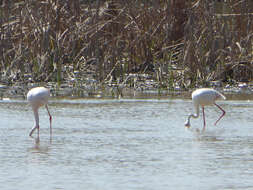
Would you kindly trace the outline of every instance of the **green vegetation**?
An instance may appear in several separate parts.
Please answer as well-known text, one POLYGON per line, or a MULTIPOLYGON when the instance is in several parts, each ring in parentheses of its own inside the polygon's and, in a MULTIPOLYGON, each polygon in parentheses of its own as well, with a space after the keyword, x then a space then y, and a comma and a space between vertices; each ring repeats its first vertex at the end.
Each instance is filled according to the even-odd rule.
POLYGON ((2 0, 0 4, 0 82, 11 85, 17 82, 29 83, 34 82, 56 82, 59 86, 64 82, 71 82, 78 86, 83 86, 79 83, 91 83, 94 79, 98 84, 116 85, 118 89, 127 84, 131 87, 135 86, 135 80, 147 80, 155 82, 158 88, 165 89, 172 89, 177 88, 186 89, 201 85, 208 86, 210 81, 219 81, 229 83, 233 83, 242 81, 247 82, 252 80, 253 30, 253 1, 249 0, 243 1, 224 1, 194 0, 190 1, 180 0, 149 1, 119 0, 104 1, 96 0, 14 0, 10 1, 2 0))

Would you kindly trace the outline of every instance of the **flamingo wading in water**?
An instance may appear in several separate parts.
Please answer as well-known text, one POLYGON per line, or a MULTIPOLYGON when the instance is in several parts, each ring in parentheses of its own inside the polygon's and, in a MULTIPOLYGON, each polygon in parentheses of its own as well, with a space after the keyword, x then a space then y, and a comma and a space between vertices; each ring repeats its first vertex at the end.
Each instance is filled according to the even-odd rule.
POLYGON ((32 136, 33 132, 37 129, 38 133, 38 138, 39 136, 39 117, 38 110, 41 106, 45 105, 46 108, 49 116, 50 126, 50 136, 52 133, 52 117, 49 111, 47 104, 48 104, 48 100, 50 96, 50 90, 44 87, 37 87, 32 89, 27 93, 27 99, 31 105, 34 113, 35 121, 35 126, 31 131, 29 134, 29 136, 32 136))
POLYGON ((203 119, 204 125, 202 131, 203 133, 205 130, 206 125, 205 118, 204 107, 210 105, 214 105, 218 107, 222 112, 222 114, 214 124, 215 125, 217 124, 220 119, 224 116, 226 112, 218 105, 214 102, 216 102, 216 100, 221 99, 225 100, 227 98, 219 92, 213 89, 207 88, 196 89, 192 94, 192 99, 196 114, 190 114, 188 117, 187 121, 185 122, 185 126, 189 128, 190 126, 190 120, 193 116, 193 118, 198 118, 199 116, 199 108, 201 105, 203 114, 203 119))

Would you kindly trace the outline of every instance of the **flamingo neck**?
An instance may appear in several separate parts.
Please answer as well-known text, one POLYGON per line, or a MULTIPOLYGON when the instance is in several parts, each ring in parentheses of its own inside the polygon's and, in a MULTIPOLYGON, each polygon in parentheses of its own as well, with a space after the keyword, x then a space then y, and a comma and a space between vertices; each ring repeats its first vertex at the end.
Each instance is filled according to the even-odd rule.
POLYGON ((34 108, 33 110, 35 119, 35 122, 36 126, 39 126, 39 118, 38 109, 34 108))
POLYGON ((190 126, 190 120, 193 116, 193 118, 198 118, 199 116, 199 106, 197 106, 195 107, 196 113, 194 114, 190 114, 188 117, 186 123, 185 121, 185 126, 190 126))

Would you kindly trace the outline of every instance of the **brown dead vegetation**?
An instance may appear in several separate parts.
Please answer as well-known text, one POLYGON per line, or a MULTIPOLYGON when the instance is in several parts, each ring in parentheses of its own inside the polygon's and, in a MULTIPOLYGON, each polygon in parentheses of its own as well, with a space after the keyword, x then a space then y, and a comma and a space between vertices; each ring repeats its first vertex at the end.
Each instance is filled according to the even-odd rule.
POLYGON ((55 81, 59 83, 70 78, 74 78, 77 71, 95 79, 101 83, 109 81, 124 81, 129 73, 148 74, 158 81, 160 87, 171 88, 177 86, 188 88, 215 80, 226 82, 233 80, 238 81, 252 81, 252 68, 253 4, 252 0, 240 1, 224 1, 194 0, 190 1, 178 0, 147 1, 119 0, 104 1, 96 0, 92 1, 86 0, 1 0, 0 5, 0 69, 1 73, 0 80, 11 84, 17 81, 30 82, 47 81, 55 81))

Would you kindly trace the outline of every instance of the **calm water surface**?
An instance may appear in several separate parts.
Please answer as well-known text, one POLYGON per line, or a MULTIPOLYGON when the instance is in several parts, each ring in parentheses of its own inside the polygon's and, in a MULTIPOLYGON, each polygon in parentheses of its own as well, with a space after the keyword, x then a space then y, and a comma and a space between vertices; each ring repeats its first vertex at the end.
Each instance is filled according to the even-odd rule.
POLYGON ((50 141, 48 114, 45 109, 40 109, 40 122, 41 130, 40 141, 29 137, 29 133, 34 124, 33 114, 28 104, 24 101, 0 101, 0 108, 1 121, 0 126, 0 161, 1 165, 0 176, 0 190, 15 190, 19 189, 28 190, 76 189, 97 190, 156 190, 179 189, 185 190, 208 189, 253 189, 253 105, 253 101, 223 101, 218 103, 227 111, 226 116, 216 126, 212 125, 221 113, 216 107, 206 107, 207 125, 207 132, 203 135, 199 135, 195 130, 202 127, 202 118, 192 120, 192 131, 186 130, 184 124, 188 113, 192 111, 192 104, 190 100, 172 99, 157 100, 153 99, 139 100, 52 100, 48 106, 53 117, 53 135, 50 141))

